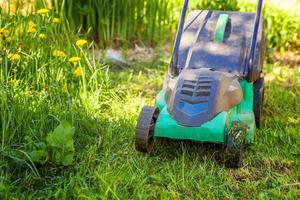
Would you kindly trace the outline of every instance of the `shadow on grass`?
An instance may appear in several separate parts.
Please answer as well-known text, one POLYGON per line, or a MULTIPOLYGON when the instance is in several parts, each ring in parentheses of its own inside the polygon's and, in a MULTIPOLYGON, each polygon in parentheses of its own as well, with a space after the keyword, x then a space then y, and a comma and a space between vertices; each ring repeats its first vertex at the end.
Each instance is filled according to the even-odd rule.
POLYGON ((156 150, 154 156, 156 156, 169 160, 174 160, 179 158, 184 154, 188 155, 195 159, 205 162, 208 158, 215 163, 215 164, 221 166, 219 167, 224 167, 225 161, 225 150, 226 152, 224 145, 220 144, 210 143, 204 143, 186 140, 174 140, 166 138, 157 138, 155 142, 156 148, 156 150))
MULTIPOLYGON (((67 176, 78 168, 79 164, 86 159, 90 147, 99 145, 97 140, 100 135, 104 131, 101 127, 102 124, 94 117, 81 105, 80 101, 71 102, 68 94, 58 90, 59 95, 51 94, 48 96, 44 95, 40 92, 30 91, 12 91, 7 87, 3 87, 0 91, 0 98, 2 101, 0 104, 0 127, 2 146, 0 150, 0 177, 4 179, 7 184, 7 191, 13 191, 17 189, 21 192, 41 189, 61 176, 67 176), (38 146, 42 143, 47 144, 46 137, 50 133, 64 120, 70 122, 75 129, 74 142, 75 152, 73 165, 67 166, 63 166, 55 164, 49 159, 44 165, 34 161, 31 155, 32 151, 40 150, 38 146)), ((50 154, 50 151, 45 151, 50 154)))

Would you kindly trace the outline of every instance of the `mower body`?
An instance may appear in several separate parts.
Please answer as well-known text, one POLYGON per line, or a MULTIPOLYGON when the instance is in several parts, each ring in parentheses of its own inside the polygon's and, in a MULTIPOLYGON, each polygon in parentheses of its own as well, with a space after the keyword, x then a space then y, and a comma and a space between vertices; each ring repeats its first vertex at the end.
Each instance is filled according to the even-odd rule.
POLYGON ((137 150, 149 153, 153 152, 154 142, 155 137, 222 144, 227 149, 230 166, 239 166, 242 160, 245 147, 253 142, 255 129, 260 126, 262 117, 264 93, 264 78, 262 73, 264 61, 265 47, 265 38, 263 18, 261 18, 261 13, 263 0, 259 0, 256 13, 249 13, 201 10, 191 11, 186 20, 188 0, 185 0, 168 73, 166 76, 163 88, 157 96, 154 107, 143 106, 137 125, 135 145, 137 150))
MULTIPOLYGON (((163 137, 184 140, 186 139, 196 141, 204 142, 223 143, 225 146, 227 142, 227 133, 233 121, 242 121, 248 125, 247 134, 247 142, 252 143, 254 136, 255 126, 254 98, 255 82, 262 77, 262 73, 265 48, 265 43, 263 27, 263 19, 259 23, 259 29, 255 51, 254 63, 251 77, 247 81, 250 71, 244 66, 247 62, 253 31, 253 25, 255 22, 255 14, 249 13, 210 11, 194 11, 189 14, 183 32, 179 50, 178 68, 181 69, 179 75, 174 77, 166 76, 163 90, 157 95, 155 105, 160 111, 155 127, 154 132, 154 137, 163 137), (222 23, 226 23, 223 33, 217 33, 217 27, 220 22, 220 16, 225 16, 229 17, 222 23), (223 35, 218 42, 216 38, 216 34, 223 35)), ((262 91, 262 87, 257 89, 262 91)))

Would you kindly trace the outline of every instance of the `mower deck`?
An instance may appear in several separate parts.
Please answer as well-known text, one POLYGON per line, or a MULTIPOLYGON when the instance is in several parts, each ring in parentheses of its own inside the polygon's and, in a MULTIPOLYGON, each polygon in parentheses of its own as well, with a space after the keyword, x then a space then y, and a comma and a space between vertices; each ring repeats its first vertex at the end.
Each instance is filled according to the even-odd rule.
POLYGON ((189 140, 201 142, 218 143, 226 145, 227 141, 227 134, 230 129, 233 122, 237 121, 241 121, 249 125, 248 126, 246 140, 248 144, 253 142, 255 126, 255 119, 253 109, 253 84, 246 81, 240 81, 241 86, 243 91, 243 99, 240 104, 232 108, 228 111, 224 111, 220 113, 210 121, 205 123, 200 126, 196 127, 192 127, 182 126, 177 123, 170 115, 167 109, 167 105, 165 99, 165 91, 163 90, 157 95, 156 100, 156 106, 160 111, 155 127, 154 132, 154 136, 157 137, 168 138, 182 140, 189 140))

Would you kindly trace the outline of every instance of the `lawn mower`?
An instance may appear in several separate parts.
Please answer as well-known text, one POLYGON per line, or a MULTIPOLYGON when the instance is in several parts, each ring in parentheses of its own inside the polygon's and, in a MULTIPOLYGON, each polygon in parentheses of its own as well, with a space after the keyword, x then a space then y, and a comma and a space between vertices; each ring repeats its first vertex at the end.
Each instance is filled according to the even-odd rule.
POLYGON ((190 140, 205 143, 217 143, 224 147, 230 166, 240 166, 245 148, 253 142, 255 129, 260 127, 262 118, 264 94, 264 78, 262 73, 264 61, 265 47, 264 21, 261 16, 263 0, 259 0, 256 13, 247 13, 223 11, 197 10, 190 12, 187 18, 188 0, 184 2, 172 56, 168 72, 166 76, 163 88, 157 95, 154 107, 146 106, 142 108, 136 127, 135 146, 138 151, 149 153, 154 151, 154 138, 167 138, 179 140, 190 140))

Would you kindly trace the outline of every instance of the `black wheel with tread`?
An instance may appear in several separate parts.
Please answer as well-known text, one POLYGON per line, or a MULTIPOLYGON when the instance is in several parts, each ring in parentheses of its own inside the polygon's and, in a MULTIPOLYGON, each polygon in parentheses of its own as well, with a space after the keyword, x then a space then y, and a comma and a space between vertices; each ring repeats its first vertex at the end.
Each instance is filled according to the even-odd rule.
POLYGON ((137 124, 136 130, 135 141, 135 146, 136 150, 147 153, 152 153, 154 149, 154 130, 155 124, 159 114, 159 110, 157 108, 146 106, 144 106, 141 111, 139 117, 137 124))
POLYGON ((244 155, 246 148, 246 142, 247 128, 248 128, 247 124, 243 123, 244 122, 236 121, 238 122, 233 122, 232 126, 228 134, 227 142, 226 155, 226 161, 225 163, 226 167, 233 168, 237 168, 241 166, 243 161, 244 155))
POLYGON ((264 77, 260 78, 254 83, 254 110, 256 126, 259 128, 261 127, 263 115, 264 96, 264 95, 264 77))

